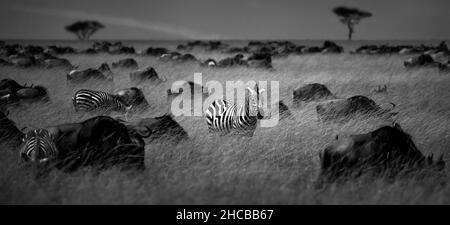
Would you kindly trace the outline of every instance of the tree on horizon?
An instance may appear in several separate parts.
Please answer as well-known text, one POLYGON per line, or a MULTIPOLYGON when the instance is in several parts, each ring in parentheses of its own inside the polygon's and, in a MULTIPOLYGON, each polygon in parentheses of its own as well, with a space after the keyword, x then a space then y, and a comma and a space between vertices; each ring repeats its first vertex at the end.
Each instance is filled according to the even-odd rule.
POLYGON ((74 23, 65 27, 65 30, 71 33, 73 33, 77 36, 79 40, 89 40, 90 36, 92 35, 99 30, 105 27, 104 26, 104 25, 97 21, 78 21, 74 23))
POLYGON ((352 40, 352 36, 354 32, 354 26, 360 23, 358 22, 362 19, 367 18, 372 16, 372 13, 365 11, 360 10, 356 8, 352 8, 344 6, 339 6, 335 8, 334 7, 333 11, 340 19, 341 22, 346 25, 349 31, 348 36, 348 40, 352 40))

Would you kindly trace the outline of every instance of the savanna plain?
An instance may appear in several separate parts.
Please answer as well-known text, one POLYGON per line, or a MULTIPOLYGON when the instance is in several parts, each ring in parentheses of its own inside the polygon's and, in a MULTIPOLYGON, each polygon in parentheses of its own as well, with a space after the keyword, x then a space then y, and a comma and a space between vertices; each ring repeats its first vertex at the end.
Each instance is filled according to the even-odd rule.
MULTIPOLYGON (((21 166, 18 151, 0 146, 0 204, 7 204, 446 204, 450 204, 449 166, 436 175, 394 179, 379 178, 374 180, 359 179, 331 185, 325 189, 317 189, 314 184, 319 172, 319 151, 332 143, 336 134, 348 134, 368 132, 396 121, 409 133, 422 153, 438 155, 444 154, 444 159, 449 165, 450 135, 450 74, 440 72, 435 68, 404 69, 403 62, 412 55, 369 55, 349 54, 349 51, 365 43, 340 41, 346 52, 339 54, 304 54, 273 58, 274 70, 258 69, 237 66, 230 68, 207 68, 191 62, 179 63, 162 61, 155 57, 142 55, 70 54, 60 56, 83 69, 91 67, 96 68, 103 62, 111 63, 129 57, 136 59, 140 69, 150 65, 160 74, 167 78, 167 82, 157 85, 146 83, 138 84, 151 106, 148 111, 131 116, 131 120, 159 116, 171 112, 166 91, 176 80, 193 80, 194 73, 203 73, 203 84, 210 80, 221 81, 279 81, 280 97, 290 109, 292 116, 282 120, 274 127, 258 127, 252 138, 233 137, 210 135, 204 117, 179 116, 174 118, 187 132, 190 138, 176 145, 162 142, 146 146, 146 169, 142 171, 122 171, 117 168, 98 171, 88 167, 72 173, 53 170, 45 176, 37 176, 34 170, 21 166), (393 119, 367 118, 353 118, 344 122, 318 122, 314 101, 295 108, 292 104, 292 90, 309 83, 323 83, 337 96, 344 98, 356 95, 366 95, 381 104, 392 102, 396 104, 395 110, 399 112, 393 119), (372 91, 380 85, 387 85, 387 91, 380 93, 372 91)), ((20 128, 32 129, 70 122, 80 122, 96 114, 75 112, 71 100, 74 91, 84 88, 111 92, 120 88, 136 86, 130 82, 129 74, 132 70, 113 69, 115 84, 91 83, 75 86, 66 86, 66 69, 20 68, 6 66, 0 68, 0 79, 11 78, 21 83, 43 85, 49 89, 50 101, 45 103, 32 103, 10 108, 8 117, 20 128)), ((124 42, 144 51, 148 46, 165 47, 171 50, 184 41, 172 42, 130 42, 124 42)), ((209 58, 220 59, 233 55, 199 50, 189 52, 203 60, 209 58)), ((93 42, 68 42, 36 41, 40 45, 65 44, 79 49, 88 48, 93 42)), ((319 45, 323 42, 310 42, 319 45)))

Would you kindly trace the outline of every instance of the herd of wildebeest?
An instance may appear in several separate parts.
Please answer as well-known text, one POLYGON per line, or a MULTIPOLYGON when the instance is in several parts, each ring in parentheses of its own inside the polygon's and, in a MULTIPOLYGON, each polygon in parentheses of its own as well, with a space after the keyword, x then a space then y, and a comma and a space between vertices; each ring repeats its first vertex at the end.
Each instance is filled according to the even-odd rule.
MULTIPOLYGON (((24 133, 8 117, 8 108, 30 102, 51 101, 47 91, 48 87, 20 84, 11 78, 0 80, 0 134, 1 142, 12 149, 21 149, 26 139, 40 132, 50 137, 53 154, 36 152, 32 157, 21 151, 20 157, 28 164, 48 167, 50 165, 65 171, 72 171, 85 166, 93 166, 101 168, 119 165, 135 168, 144 168, 145 146, 155 142, 164 142, 177 143, 189 138, 188 133, 179 125, 171 114, 153 118, 142 118, 136 122, 130 122, 125 119, 101 115, 76 123, 61 124, 24 133)), ((145 82, 157 85, 167 81, 166 75, 161 75, 151 66, 140 69, 133 55, 153 56, 163 61, 170 61, 184 63, 197 63, 201 66, 222 68, 240 66, 273 70, 272 58, 296 54, 339 54, 345 52, 342 47, 331 41, 325 41, 322 46, 308 46, 298 45, 288 41, 251 41, 244 47, 233 47, 219 41, 195 41, 178 45, 175 51, 159 47, 150 47, 144 51, 138 51, 133 47, 125 46, 120 42, 94 42, 90 48, 82 50, 67 46, 41 46, 14 44, 0 42, 0 67, 33 68, 67 68, 67 85, 78 85, 95 80, 102 82, 114 82, 114 75, 108 63, 103 63, 96 68, 80 69, 61 56, 71 54, 125 54, 129 57, 110 64, 112 68, 126 68, 132 70, 129 75, 132 82, 138 85, 145 82), (237 55, 223 59, 212 59, 200 60, 188 52, 196 48, 237 55)), ((340 178, 361 175, 363 171, 375 174, 390 174, 397 175, 401 172, 428 169, 442 170, 446 166, 442 156, 437 160, 430 156, 424 156, 415 145, 412 139, 396 122, 389 126, 384 126, 371 132, 343 137, 336 136, 336 141, 320 152, 320 179, 334 180, 340 178)), ((296 89, 292 93, 294 110, 309 102, 317 102, 316 110, 319 121, 323 122, 349 119, 357 115, 378 116, 390 118, 398 113, 394 111, 395 105, 383 106, 366 96, 358 95, 344 99, 338 97, 323 84, 312 83, 296 89)), ((405 69, 416 67, 436 67, 441 72, 450 71, 450 53, 444 41, 437 46, 413 45, 390 46, 386 45, 363 45, 349 54, 411 54, 412 57, 404 62, 405 69)), ((106 95, 132 108, 132 112, 142 112, 148 109, 149 104, 141 89, 136 87, 128 87, 106 95)), ((292 116, 290 109, 280 100, 277 105, 282 120, 292 116)), ((174 93, 169 89, 166 96, 168 101, 181 92, 174 93)), ((199 84, 190 81, 186 83, 192 88, 199 84)), ((124 112, 122 107, 108 109, 124 112)), ((378 92, 387 89, 382 87, 378 92)))

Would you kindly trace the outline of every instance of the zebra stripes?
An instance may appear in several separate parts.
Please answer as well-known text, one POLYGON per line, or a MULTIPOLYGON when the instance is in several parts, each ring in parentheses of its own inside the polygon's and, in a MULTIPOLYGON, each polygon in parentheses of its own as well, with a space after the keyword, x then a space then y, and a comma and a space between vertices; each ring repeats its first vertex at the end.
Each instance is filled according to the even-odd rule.
POLYGON ((43 163, 48 161, 58 155, 58 151, 56 146, 52 139, 50 134, 47 130, 43 129, 37 129, 28 132, 24 137, 22 141, 22 145, 20 153, 22 160, 26 161, 30 161, 36 163, 43 163))
POLYGON ((257 121, 261 116, 259 111, 260 107, 259 103, 259 94, 263 92, 265 89, 258 90, 258 87, 256 87, 256 91, 250 88, 247 88, 248 92, 245 99, 245 103, 241 105, 231 104, 224 100, 220 99, 216 100, 210 105, 205 113, 206 115, 206 120, 210 131, 214 132, 218 132, 223 134, 227 134, 233 132, 241 133, 247 136, 252 136, 255 129, 257 125, 257 121))
POLYGON ((114 95, 105 92, 85 89, 80 89, 82 90, 77 91, 72 98, 72 101, 76 111, 87 111, 85 112, 93 111, 99 109, 103 109, 115 111, 127 111, 132 108, 118 97, 114 95))

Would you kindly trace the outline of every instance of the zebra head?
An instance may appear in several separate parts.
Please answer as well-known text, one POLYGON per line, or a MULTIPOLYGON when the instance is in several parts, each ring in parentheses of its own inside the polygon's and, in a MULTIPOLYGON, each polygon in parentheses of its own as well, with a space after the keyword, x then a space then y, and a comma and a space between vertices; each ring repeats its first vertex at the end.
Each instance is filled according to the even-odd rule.
POLYGON ((246 90, 248 91, 248 95, 246 95, 245 103, 249 106, 249 111, 250 115, 257 115, 258 119, 262 119, 263 116, 261 114, 262 110, 262 106, 263 106, 260 100, 260 94, 264 92, 266 90, 264 89, 259 89, 258 85, 256 84, 254 88, 247 87, 246 90))
POLYGON ((58 152, 55 143, 54 143, 48 130, 42 129, 31 130, 31 131, 27 132, 22 140, 22 144, 20 154, 21 159, 25 162, 29 162, 39 164, 45 163, 49 162, 57 156, 58 152))

